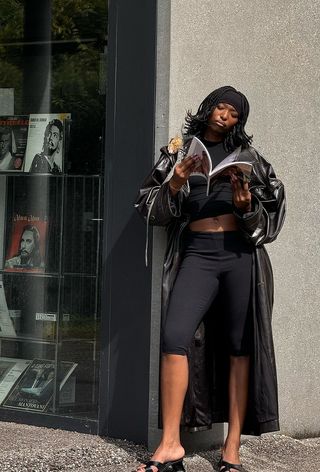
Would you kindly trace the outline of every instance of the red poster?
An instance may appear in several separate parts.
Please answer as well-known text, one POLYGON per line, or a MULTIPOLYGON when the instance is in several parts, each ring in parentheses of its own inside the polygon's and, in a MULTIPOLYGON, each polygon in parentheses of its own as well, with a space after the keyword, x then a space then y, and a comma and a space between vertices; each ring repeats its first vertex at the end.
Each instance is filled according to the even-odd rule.
POLYGON ((4 270, 9 271, 44 272, 46 264, 45 258, 46 252, 46 245, 47 229, 48 223, 47 218, 41 218, 34 215, 22 215, 16 214, 13 218, 12 230, 8 240, 6 260, 4 270))

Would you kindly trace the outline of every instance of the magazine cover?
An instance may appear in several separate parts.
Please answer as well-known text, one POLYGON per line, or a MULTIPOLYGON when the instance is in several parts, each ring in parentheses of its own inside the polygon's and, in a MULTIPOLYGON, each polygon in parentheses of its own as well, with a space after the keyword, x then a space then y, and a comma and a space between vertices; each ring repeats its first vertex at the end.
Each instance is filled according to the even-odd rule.
POLYGON ((8 234, 6 259, 5 261, 4 270, 9 271, 44 272, 46 265, 46 241, 48 222, 47 218, 41 218, 35 215, 25 215, 15 214, 12 219, 11 234, 8 234))
POLYGON ((2 403, 18 379, 28 366, 31 362, 31 360, 11 358, 0 357, 0 404, 2 403))
POLYGON ((23 165, 26 149, 29 120, 29 116, 22 116, 17 115, 13 116, 0 116, 0 171, 16 171, 21 170, 23 165))
POLYGON ((29 124, 27 146, 24 167, 24 172, 39 173, 59 174, 63 172, 65 135, 65 120, 70 119, 71 116, 68 112, 63 114, 31 114, 29 120, 29 124))
MULTIPOLYGON (((55 372, 55 360, 49 360, 35 359, 28 367, 13 388, 3 403, 3 406, 18 409, 44 412, 48 408, 53 396, 53 392, 55 372)), ((72 373, 76 369, 77 364, 70 362, 64 361, 60 363, 59 376, 59 390, 60 392, 72 373)))

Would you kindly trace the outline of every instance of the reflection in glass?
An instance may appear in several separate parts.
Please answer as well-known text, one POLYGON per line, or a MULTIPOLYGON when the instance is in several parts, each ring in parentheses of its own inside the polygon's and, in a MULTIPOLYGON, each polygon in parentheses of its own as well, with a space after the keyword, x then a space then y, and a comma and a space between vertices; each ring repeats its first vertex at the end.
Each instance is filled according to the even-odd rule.
POLYGON ((100 260, 104 157, 107 25, 107 0, 8 0, 0 3, 0 165, 0 190, 2 197, 0 204, 0 408, 28 411, 97 419, 98 405, 100 309, 99 303, 100 285, 100 260))

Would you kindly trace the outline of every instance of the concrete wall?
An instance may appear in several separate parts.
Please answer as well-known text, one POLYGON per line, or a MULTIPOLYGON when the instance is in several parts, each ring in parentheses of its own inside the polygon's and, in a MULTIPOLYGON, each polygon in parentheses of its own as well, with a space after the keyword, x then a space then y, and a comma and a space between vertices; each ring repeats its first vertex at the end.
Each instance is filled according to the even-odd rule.
POLYGON ((320 6, 319 1, 275 0, 264 2, 256 0, 171 0, 170 34, 170 67, 169 114, 169 136, 179 133, 187 108, 195 111, 201 100, 212 90, 222 85, 232 85, 244 92, 248 98, 252 108, 246 130, 254 135, 254 145, 274 166, 278 175, 286 185, 288 204, 288 214, 285 226, 277 241, 268 248, 273 263, 276 289, 273 325, 278 369, 282 433, 311 436, 320 433, 320 376, 319 361, 320 355, 319 276, 320 272, 319 229, 320 182, 318 170, 320 94, 319 26, 320 6))

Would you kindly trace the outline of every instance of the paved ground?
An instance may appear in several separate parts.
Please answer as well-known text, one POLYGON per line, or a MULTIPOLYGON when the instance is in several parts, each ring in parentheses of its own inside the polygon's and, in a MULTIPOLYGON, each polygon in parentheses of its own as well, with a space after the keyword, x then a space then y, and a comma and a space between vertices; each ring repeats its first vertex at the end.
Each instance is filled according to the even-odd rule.
MULTIPOLYGON (((12 471, 20 472, 69 471, 76 470, 80 472, 131 472, 137 463, 148 458, 148 453, 145 448, 138 446, 126 441, 117 441, 90 435, 10 423, 0 422, 0 472, 12 471)), ((280 434, 269 434, 261 437, 246 440, 241 447, 241 457, 248 472, 320 472, 320 438, 297 440, 280 434)), ((187 472, 206 472, 215 471, 219 455, 218 451, 206 451, 187 456, 185 463, 187 472)))

